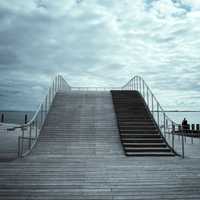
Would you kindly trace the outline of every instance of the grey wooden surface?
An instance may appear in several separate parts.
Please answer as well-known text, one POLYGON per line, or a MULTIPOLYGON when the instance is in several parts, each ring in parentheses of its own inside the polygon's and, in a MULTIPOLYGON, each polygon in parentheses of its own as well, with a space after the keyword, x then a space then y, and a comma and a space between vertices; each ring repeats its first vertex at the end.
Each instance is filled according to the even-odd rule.
POLYGON ((125 157, 120 143, 110 92, 72 92, 68 94, 62 93, 58 94, 53 105, 38 143, 31 155, 23 159, 10 162, 4 162, 0 163, 0 199, 14 199, 18 200, 23 199, 41 200, 80 199, 103 199, 107 200, 112 199, 153 199, 186 199, 200 199, 200 162, 199 158, 190 158, 182 159, 178 157, 125 157))

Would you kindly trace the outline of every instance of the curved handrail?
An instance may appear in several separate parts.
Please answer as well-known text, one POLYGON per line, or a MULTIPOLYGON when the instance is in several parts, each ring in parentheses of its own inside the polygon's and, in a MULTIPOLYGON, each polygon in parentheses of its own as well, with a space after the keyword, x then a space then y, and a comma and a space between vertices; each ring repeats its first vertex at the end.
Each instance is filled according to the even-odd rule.
MULTIPOLYGON (((26 124, 16 126, 8 129, 9 131, 13 131, 16 129, 21 129, 21 136, 18 137, 18 157, 22 157, 30 153, 37 141, 44 124, 49 111, 53 102, 55 96, 58 91, 84 90, 106 90, 106 91, 111 89, 116 90, 135 90, 139 91, 148 107, 151 114, 161 133, 163 138, 167 141, 166 134, 167 133, 172 135, 172 143, 171 148, 175 152, 175 146, 174 137, 176 129, 181 128, 174 121, 170 119, 149 87, 142 77, 138 76, 135 76, 131 79, 122 87, 71 87, 65 80, 61 75, 57 75, 53 81, 52 85, 49 88, 48 93, 45 97, 44 101, 38 108, 31 120, 26 124)), ((182 139, 182 155, 184 158, 184 147, 183 136, 182 139)))
MULTIPOLYGON (((142 77, 138 76, 135 76, 127 82, 122 88, 122 90, 128 89, 129 90, 137 90, 142 96, 145 102, 149 109, 154 120, 158 126, 162 135, 162 136, 166 141, 167 143, 166 133, 170 134, 172 135, 171 142, 172 143, 171 146, 172 150, 176 153, 177 152, 175 145, 174 137, 176 130, 181 131, 182 131, 179 124, 178 124, 169 117, 164 110, 155 96, 152 91, 142 77), (155 115, 156 113, 156 117, 155 115)), ((184 156, 184 147, 183 134, 181 134, 182 136, 182 141, 181 152, 183 158, 184 156)))
POLYGON ((25 155, 29 154, 35 145, 39 136, 46 119, 47 116, 52 104, 56 94, 59 91, 70 91, 71 89, 70 85, 69 85, 61 75, 57 75, 53 81, 51 85, 48 90, 48 94, 45 97, 43 103, 41 103, 31 120, 28 123, 20 125, 15 126, 6 130, 11 131, 13 131, 17 129, 21 129, 21 134, 18 138, 18 156, 21 157, 25 156, 25 155))

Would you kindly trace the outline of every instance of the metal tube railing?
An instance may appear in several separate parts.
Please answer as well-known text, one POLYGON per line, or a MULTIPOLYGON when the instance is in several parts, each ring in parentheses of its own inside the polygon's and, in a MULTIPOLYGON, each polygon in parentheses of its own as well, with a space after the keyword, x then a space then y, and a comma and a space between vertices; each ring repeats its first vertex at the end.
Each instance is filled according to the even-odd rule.
POLYGON ((175 134, 178 129, 178 124, 177 124, 172 120, 168 117, 164 110, 160 105, 159 102, 144 80, 139 76, 135 76, 126 84, 122 87, 122 90, 129 88, 130 88, 129 85, 134 85, 133 89, 130 90, 136 90, 140 93, 149 109, 151 113, 153 118, 161 132, 163 138, 164 138, 173 151, 180 155, 184 158, 185 153, 184 150, 184 136, 182 133, 181 149, 178 150, 178 146, 176 146, 175 139, 175 134), (171 137, 169 143, 166 136, 167 134, 171 137), (170 146, 169 144, 170 142, 171 144, 170 146))
MULTIPOLYGON (((36 143, 41 131, 56 94, 59 91, 82 90, 80 91, 99 91, 120 90, 135 90, 139 91, 150 111, 155 122, 160 130, 162 136, 168 144, 171 143, 170 145, 174 152, 176 151, 175 134, 176 130, 178 130, 178 125, 172 120, 168 117, 164 110, 160 105, 159 102, 144 80, 138 76, 133 77, 129 82, 122 87, 70 87, 68 83, 64 79, 62 76, 58 75, 53 81, 51 86, 48 91, 48 93, 45 97, 44 102, 41 104, 31 120, 26 124, 19 126, 15 126, 9 130, 21 129, 21 135, 18 139, 18 154, 20 158, 30 153, 32 149, 36 143), (171 140, 168 142, 167 136, 171 140)), ((185 154, 184 146, 185 138, 182 133, 181 151, 180 155, 181 154, 183 158, 185 154)))
POLYGON ((28 123, 18 126, 13 127, 8 129, 8 131, 13 131, 17 129, 21 129, 21 134, 18 138, 18 157, 22 157, 30 153, 37 141, 48 114, 56 94, 59 91, 69 91, 72 89, 71 88, 61 75, 57 75, 59 76, 56 76, 48 90, 48 94, 45 96, 44 101, 39 107, 32 118, 28 123))

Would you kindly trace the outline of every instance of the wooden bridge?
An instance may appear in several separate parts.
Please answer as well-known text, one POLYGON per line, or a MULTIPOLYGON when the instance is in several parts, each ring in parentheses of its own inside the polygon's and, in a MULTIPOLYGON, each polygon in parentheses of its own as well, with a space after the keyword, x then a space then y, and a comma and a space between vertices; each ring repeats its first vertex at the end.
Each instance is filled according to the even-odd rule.
POLYGON ((163 199, 200 200, 200 192, 199 188, 200 180, 199 168, 200 164, 199 158, 189 158, 183 159, 179 156, 147 156, 138 157, 132 156, 126 156, 121 144, 119 131, 111 95, 110 91, 69 91, 71 92, 57 91, 41 130, 36 143, 33 147, 28 155, 11 162, 0 162, 0 199, 5 200, 9 200, 13 199, 20 200, 30 199, 35 200, 54 200, 101 199, 107 200, 112 199, 141 199, 150 199, 158 200, 163 199))

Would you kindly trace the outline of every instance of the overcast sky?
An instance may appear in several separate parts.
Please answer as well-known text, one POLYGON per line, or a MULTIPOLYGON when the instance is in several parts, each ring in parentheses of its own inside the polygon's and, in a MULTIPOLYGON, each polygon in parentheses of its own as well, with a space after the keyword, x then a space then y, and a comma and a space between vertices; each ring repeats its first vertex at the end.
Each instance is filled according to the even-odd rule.
POLYGON ((41 101, 52 78, 58 73, 63 75, 70 85, 75 86, 120 86, 124 84, 134 75, 141 75, 150 86, 165 109, 200 109, 200 0, 74 0, 1 0, 0 5, 0 110, 34 110, 41 101))

